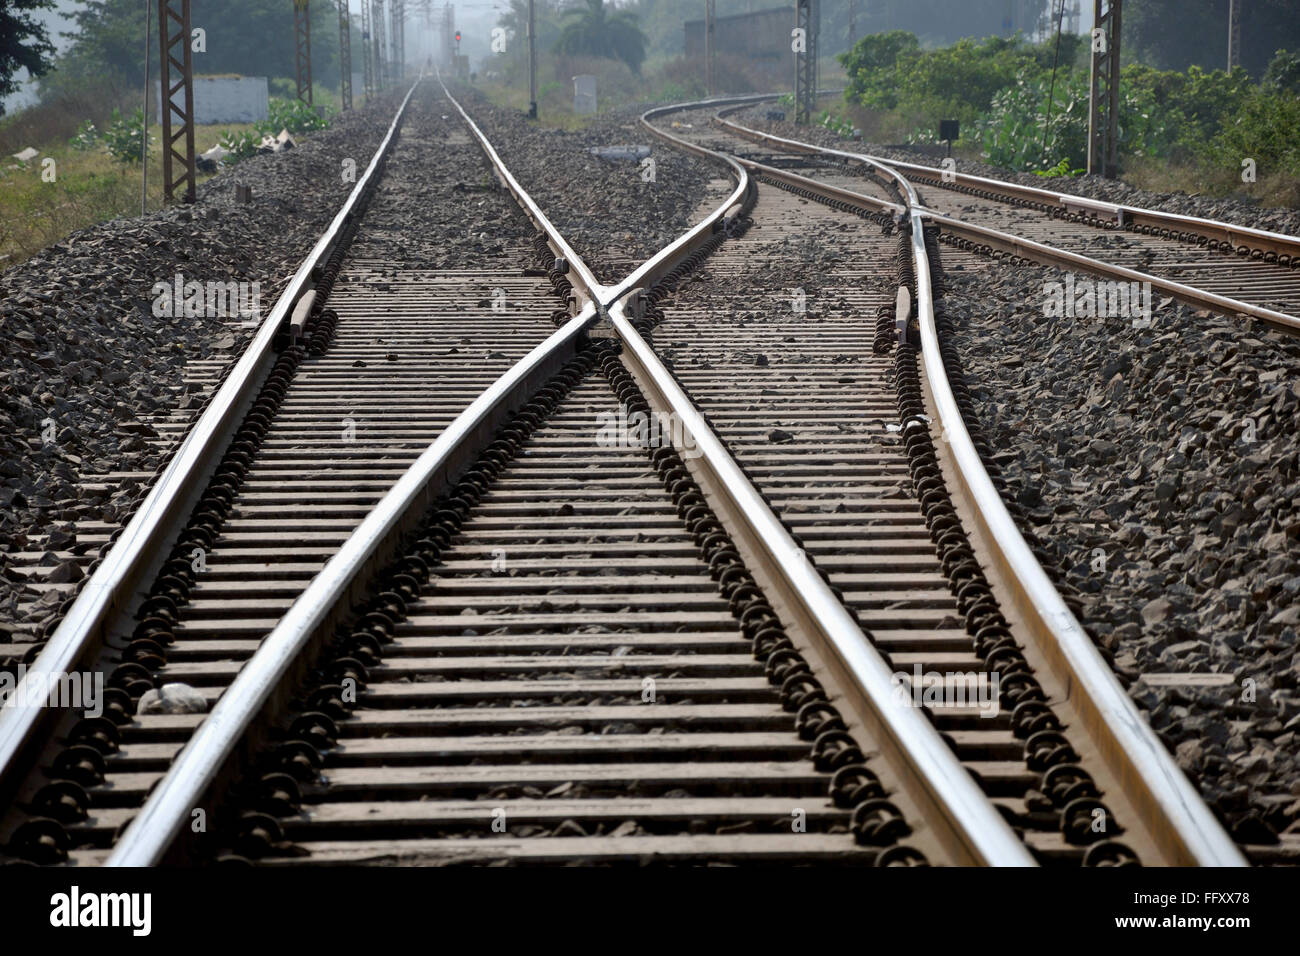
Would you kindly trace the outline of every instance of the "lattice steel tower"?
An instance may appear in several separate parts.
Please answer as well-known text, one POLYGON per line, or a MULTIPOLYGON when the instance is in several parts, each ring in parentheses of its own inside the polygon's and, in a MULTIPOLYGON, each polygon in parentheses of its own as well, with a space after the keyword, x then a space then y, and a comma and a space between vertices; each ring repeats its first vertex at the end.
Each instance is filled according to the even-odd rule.
POLYGON ((339 32, 340 90, 340 96, 342 111, 351 110, 353 106, 352 97, 352 80, 349 0, 338 0, 339 32))
POLYGON ((163 139, 163 184, 166 200, 172 200, 179 187, 184 187, 182 201, 193 203, 196 197, 195 144, 190 0, 158 0, 160 49, 160 87, 164 94, 160 108, 163 139), (184 152, 178 151, 177 144, 182 141, 184 152))
POLYGON ((1118 174, 1118 128, 1122 0, 1094 0, 1094 27, 1092 40, 1089 127, 1089 140, 1087 172, 1114 179, 1118 174))
POLYGON ((795 54, 795 123, 808 124, 815 112, 817 78, 817 38, 819 27, 819 0, 797 0, 796 11, 796 32, 791 39, 795 54))
POLYGON ((294 21, 297 98, 301 101, 312 104, 312 80, 310 42, 310 21, 309 0, 294 0, 294 21))

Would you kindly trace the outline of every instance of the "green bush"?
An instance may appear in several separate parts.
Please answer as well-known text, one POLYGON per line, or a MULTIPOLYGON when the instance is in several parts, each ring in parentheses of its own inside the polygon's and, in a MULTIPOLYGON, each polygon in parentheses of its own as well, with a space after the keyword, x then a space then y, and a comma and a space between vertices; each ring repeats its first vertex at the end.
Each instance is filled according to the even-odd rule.
POLYGON ((1047 157, 1056 157, 1072 166, 1085 165, 1088 116, 1088 87, 1086 78, 1081 76, 1058 77, 1053 93, 1050 125, 1044 137, 1050 78, 1031 76, 1027 67, 1009 88, 994 95, 988 112, 980 116, 974 124, 985 156, 991 164, 1018 170, 1040 170, 1047 164, 1047 157))
MULTIPOLYGON (((1089 76, 1086 38, 1062 37, 1059 55, 1054 41, 1031 45, 1020 38, 963 39, 946 48, 923 50, 913 34, 897 31, 865 37, 839 58, 849 78, 846 101, 889 113, 888 127, 900 129, 907 142, 932 142, 939 119, 959 119, 965 132, 962 145, 977 142, 988 162, 1008 168, 1057 175, 1086 165, 1089 76)), ((1185 72, 1158 70, 1138 63, 1125 66, 1120 80, 1119 155, 1238 166, 1243 158, 1254 158, 1261 168, 1300 174, 1300 57, 1278 50, 1262 82, 1257 85, 1243 69, 1206 71, 1194 65, 1185 72)))
POLYGON ((70 139, 69 144, 73 149, 84 152, 92 150, 99 142, 99 133, 93 122, 86 120, 80 124, 75 135, 70 139))
POLYGON ((1300 53, 1290 53, 1285 50, 1278 50, 1267 68, 1264 78, 1264 85, 1280 90, 1300 95, 1300 53))
POLYGON ((919 40, 912 34, 902 30, 866 36, 848 51, 838 56, 838 60, 845 68, 850 80, 845 96, 849 101, 879 109, 895 109, 898 104, 898 86, 889 80, 900 58, 904 56, 913 57, 919 52, 919 40))
POLYGON ((817 122, 825 128, 835 133, 842 138, 851 138, 854 129, 851 123, 840 119, 834 116, 827 110, 823 110, 818 117, 817 122))
POLYGON ((239 132, 227 131, 219 141, 219 145, 231 153, 224 161, 232 165, 243 161, 254 155, 264 134, 251 130, 239 132))
POLYGON ((1260 173, 1281 171, 1300 176, 1300 97, 1257 87, 1247 98, 1241 108, 1225 120, 1217 134, 1206 146, 1203 154, 1210 162, 1238 169, 1245 158, 1254 159, 1260 173))
POLYGON ((283 128, 294 134, 329 128, 329 119, 317 113, 314 107, 299 100, 293 100, 274 98, 269 101, 268 118, 256 124, 256 128, 264 134, 277 135, 283 128))
POLYGON ((120 162, 135 164, 141 162, 144 132, 143 128, 144 122, 143 111, 138 107, 129 118, 124 118, 118 109, 114 108, 108 125, 103 134, 103 140, 111 155, 120 162))

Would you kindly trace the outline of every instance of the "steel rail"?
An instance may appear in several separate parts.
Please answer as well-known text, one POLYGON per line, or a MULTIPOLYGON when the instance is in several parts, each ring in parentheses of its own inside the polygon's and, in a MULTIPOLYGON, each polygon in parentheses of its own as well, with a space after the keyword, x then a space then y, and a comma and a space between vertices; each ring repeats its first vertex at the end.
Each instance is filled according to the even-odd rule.
MULTIPOLYGON (((979 527, 977 531, 989 549, 1031 635, 1084 718, 1085 730, 1098 747, 1102 759, 1140 810, 1153 841, 1169 861, 1180 865, 1245 866, 1248 862, 1138 710, 1033 555, 987 473, 969 435, 947 377, 940 350, 922 226, 924 217, 913 185, 900 172, 888 170, 908 198, 925 384, 947 438, 942 444, 979 527)), ((839 153, 881 169, 884 164, 863 155, 839 153)))
MULTIPOLYGON (((991 228, 970 223, 940 214, 918 203, 916 207, 927 218, 942 225, 950 233, 963 236, 1044 264, 1080 269, 1091 274, 1145 283, 1183 302, 1225 313, 1243 314, 1290 334, 1300 334, 1300 318, 1150 274, 1105 262, 991 228)), ((892 164, 877 157, 819 146, 777 136, 747 127, 719 116, 717 121, 742 137, 775 144, 786 150, 811 155, 825 155, 852 162, 864 163, 897 178, 902 177, 894 168, 905 164, 892 164)), ((785 171, 779 171, 787 181, 804 180, 800 185, 810 189, 815 180, 785 171)), ((1168 214, 1134 209, 1144 214, 1163 217, 1168 214)), ((1297 251, 1300 252, 1300 239, 1296 239, 1297 251)), ((818 184, 819 189, 834 188, 818 184)), ((1260 233, 1269 236, 1278 236, 1271 233, 1260 233)))
POLYGON ((1236 251, 1250 244, 1281 255, 1300 256, 1300 237, 1220 221, 1109 202, 999 180, 880 157, 872 157, 881 163, 906 172, 918 173, 942 184, 944 174, 953 177, 957 183, 1041 203, 1103 211, 1115 216, 1121 226, 1126 221, 1194 233, 1208 240, 1231 243, 1236 251))
POLYGON ((88 580, 56 630, 18 684, 7 706, 0 709, 0 801, 16 787, 24 757, 35 745, 38 729, 63 711, 49 703, 60 677, 85 664, 107 635, 110 625, 140 600, 142 587, 161 567, 210 476, 277 358, 273 341, 290 320, 298 301, 311 294, 312 272, 329 258, 364 194, 373 187, 376 174, 396 138, 411 98, 423 78, 422 73, 403 99, 371 161, 330 224, 293 275, 286 288, 207 407, 189 431, 121 535, 88 580), (46 695, 27 694, 27 687, 48 688, 46 695))
POLYGON ((506 187, 538 230, 544 234, 553 253, 577 273, 587 301, 596 302, 598 311, 603 311, 602 300, 608 295, 608 288, 600 283, 583 259, 572 248, 529 194, 523 189, 503 162, 491 143, 468 114, 449 92, 439 73, 435 74, 444 94, 453 105, 471 131, 487 158, 496 176, 506 187))
MULTIPOLYGON (((284 703, 284 690, 297 669, 305 667, 314 643, 327 634, 333 622, 363 590, 365 582, 434 499, 479 452, 512 405, 518 406, 574 353, 580 335, 600 320, 607 304, 635 287, 631 282, 670 267, 665 260, 649 263, 615 287, 602 285, 506 167, 486 137, 443 84, 443 91, 460 113, 497 174, 531 220, 544 233, 553 252, 566 259, 579 282, 574 288, 587 300, 577 315, 517 363, 472 403, 435 440, 371 511, 272 629, 177 757, 117 842, 106 866, 139 866, 160 864, 205 794, 226 777, 251 726, 268 723, 284 703)), ((740 180, 736 190, 710 215, 674 243, 677 259, 708 238, 749 184, 743 170, 733 164, 740 180)))
POLYGON ((457 416, 392 487, 319 572, 259 646, 177 757, 118 841, 106 866, 146 866, 160 863, 188 818, 220 776, 252 723, 277 703, 296 668, 304 668, 312 642, 326 636, 352 599, 361 597, 367 580, 395 551, 401 538, 484 446, 512 408, 521 404, 574 354, 580 334, 599 318, 591 304, 526 355, 457 416))
MULTIPOLYGON (((1072 703, 1083 714, 1085 727, 1107 765, 1143 815, 1143 823, 1166 858, 1177 865, 1245 866, 1245 858, 1147 723, 1034 556, 992 482, 970 438, 946 374, 940 351, 920 212, 911 212, 913 257, 916 272, 925 382, 948 440, 944 444, 983 539, 993 555, 1016 606, 1057 677, 1069 689, 1072 703)), ((909 198, 915 202, 915 194, 909 186, 909 198)))
POLYGON ((1300 318, 1119 265, 1115 265, 1012 234, 966 222, 927 210, 924 218, 940 225, 947 233, 986 244, 991 247, 1045 264, 1081 271, 1107 278, 1118 278, 1133 282, 1145 283, 1189 305, 1209 308, 1217 312, 1243 314, 1289 334, 1300 334, 1300 318))
MULTIPOLYGON (((688 465, 716 500, 719 512, 750 553, 756 555, 780 605, 790 613, 813 644, 817 658, 841 692, 857 726, 868 730, 941 846, 958 862, 975 865, 1033 866, 1034 859, 936 731, 913 706, 897 699, 889 667, 823 580, 803 558, 801 551, 665 366, 624 314, 624 302, 610 308, 610 319, 625 345, 624 360, 652 400, 676 415, 693 439, 697 455, 688 456, 688 465)), ((698 154, 724 159, 733 159, 653 126, 650 119, 683 108, 671 106, 645 112, 641 121, 653 134, 698 154)), ((784 171, 740 158, 739 166, 782 178, 784 171)), ((870 204, 902 213, 902 207, 849 193, 844 198, 866 198, 870 204)), ((752 101, 763 97, 737 97, 708 101, 710 105, 752 101)))
MULTIPOLYGON (((933 182, 943 183, 945 176, 955 177, 954 182, 1016 198, 1043 204, 1100 211, 1114 216, 1121 225, 1125 221, 1192 232, 1208 240, 1231 243, 1240 255, 1242 246, 1252 243, 1263 249, 1300 258, 1300 237, 1214 220, 1117 203, 964 173, 868 154, 840 154, 858 156, 895 169, 919 174, 933 182)), ((837 151, 791 140, 723 120, 723 124, 745 130, 768 141, 781 143, 789 147, 809 147, 801 152, 837 151)), ((760 101, 773 99, 777 94, 764 94, 749 100, 760 101)), ((705 106, 713 102, 708 100, 687 106, 705 106)))
POLYGON ((833 685, 843 695, 834 697, 836 705, 846 705, 852 725, 864 728, 922 814, 918 823, 927 827, 954 862, 962 865, 1035 866, 1034 858, 928 720, 910 702, 899 699, 890 668, 778 520, 662 362, 625 316, 623 302, 610 309, 610 319, 625 345, 624 362, 643 385, 652 404, 672 412, 683 425, 682 447, 688 447, 686 433, 694 440, 688 465, 713 499, 714 508, 749 552, 757 555, 765 579, 777 588, 772 603, 783 608, 797 621, 833 685))

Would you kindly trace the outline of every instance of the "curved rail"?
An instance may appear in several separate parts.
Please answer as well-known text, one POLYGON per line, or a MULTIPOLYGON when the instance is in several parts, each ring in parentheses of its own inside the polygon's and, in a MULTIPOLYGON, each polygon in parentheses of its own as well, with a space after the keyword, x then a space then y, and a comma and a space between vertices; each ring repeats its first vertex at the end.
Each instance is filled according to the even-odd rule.
POLYGON ((671 410, 692 438, 697 456, 689 462, 701 485, 710 491, 716 508, 743 546, 758 558, 758 572, 780 592, 774 596, 812 642, 819 663, 841 694, 834 699, 849 711, 854 727, 866 728, 952 861, 965 865, 1036 866, 1025 847, 920 710, 899 699, 891 681, 891 670, 828 586, 803 557, 802 551, 759 495, 659 358, 623 314, 623 302, 610 309, 610 318, 626 347, 625 362, 646 387, 646 394, 658 407, 671 410))
MULTIPOLYGON (((891 691, 890 669, 824 581, 802 557, 802 551, 762 499, 662 362, 625 316, 622 302, 610 310, 610 318, 626 347, 626 362, 660 406, 673 412, 693 438, 698 456, 691 460, 702 485, 711 490, 736 535, 758 559, 767 581, 778 589, 780 602, 813 642, 819 660, 841 693, 858 726, 867 728, 913 800, 953 859, 966 864, 1034 866, 1036 862, 930 723, 914 708, 900 701, 891 691)), ((656 135, 703 155, 726 157, 651 126, 649 119, 681 107, 668 107, 646 112, 641 122, 656 135)))
MULTIPOLYGON (((948 232, 1047 264, 1081 270, 1101 276, 1148 283, 1151 287, 1189 304, 1231 314, 1242 313, 1291 334, 1300 334, 1300 318, 1139 271, 1118 266, 994 229, 969 223, 936 213, 915 202, 914 206, 925 218, 940 224, 948 232)), ((725 118, 720 110, 716 121, 743 138, 774 145, 786 151, 831 157, 850 162, 864 163, 901 181, 904 177, 897 170, 902 168, 931 169, 793 140, 748 127, 725 118)), ((1224 237, 1235 234, 1270 243, 1284 241, 1292 245, 1295 257, 1300 258, 1300 239, 1208 220, 1199 220, 1140 208, 1114 206, 1145 222, 1188 226, 1197 223, 1218 228, 1224 237)), ((975 177, 966 177, 980 182, 984 189, 996 184, 1008 195, 1023 199, 1031 192, 1035 202, 1057 201, 1069 205, 1083 205, 1093 209, 1108 205, 1078 197, 975 177)), ((786 177, 800 182, 807 189, 814 180, 785 172, 786 177)))
MULTIPOLYGON (((1182 865, 1245 866, 1245 858, 1144 719, 1035 558, 990 479, 971 440, 947 377, 940 352, 922 223, 924 216, 913 185, 900 173, 872 157, 813 146, 749 130, 766 139, 792 144, 802 152, 821 152, 860 161, 887 172, 907 197, 926 383, 947 439, 951 463, 980 527, 978 531, 989 548, 1033 637, 1085 718, 1086 731, 1099 748, 1102 758, 1144 816, 1153 838, 1169 860, 1182 865)), ((814 180, 806 179, 805 188, 826 189, 814 180)))
POLYGON ((882 164, 923 177, 937 184, 944 184, 943 175, 954 177, 953 183, 1059 208, 1106 214, 1122 226, 1127 223, 1165 227, 1193 233, 1209 241, 1230 244, 1239 255, 1244 247, 1249 255, 1251 245, 1263 252, 1271 252, 1279 257, 1286 256, 1289 262, 1300 261, 1300 238, 1225 222, 1103 201, 1068 193, 1059 193, 1045 189, 880 157, 871 157, 882 164))
POLYGON ((37 730, 60 711, 49 704, 60 677, 83 665, 102 642, 111 621, 130 611, 143 585, 164 562, 195 502, 278 355, 272 342, 291 320, 299 303, 311 294, 312 272, 329 258, 363 196, 375 186, 378 172, 395 140, 411 97, 423 79, 423 74, 409 89, 375 154, 338 213, 303 262, 202 415, 195 422, 111 550, 91 576, 42 651, 26 671, 6 707, 0 709, 0 804, 38 737, 37 730), (26 688, 47 688, 47 696, 29 695, 26 688))

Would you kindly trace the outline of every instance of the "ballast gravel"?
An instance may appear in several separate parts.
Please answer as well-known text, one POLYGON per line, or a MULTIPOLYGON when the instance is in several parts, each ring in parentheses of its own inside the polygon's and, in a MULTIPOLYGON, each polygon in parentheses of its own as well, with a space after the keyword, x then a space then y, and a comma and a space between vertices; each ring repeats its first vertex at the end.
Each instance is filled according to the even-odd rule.
POLYGON ((720 203, 734 187, 725 167, 683 153, 649 133, 638 119, 646 107, 627 108, 596 115, 581 129, 570 131, 529 122, 522 113, 493 106, 473 90, 456 90, 456 95, 495 147, 515 177, 603 283, 614 284, 685 231, 705 198, 712 196, 720 203), (619 146, 648 146, 648 157, 603 158, 591 151, 619 146))
POLYGON ((977 414, 1029 529, 1054 560, 1048 571, 1082 596, 1082 622, 1175 757, 1242 843, 1273 843, 1279 833, 1300 834, 1300 449, 1300 342, 1244 322, 1164 302, 1149 329, 1125 319, 1064 319, 1044 315, 1044 282, 1065 280, 1059 270, 1027 267, 976 273, 950 268, 945 303, 977 414))

